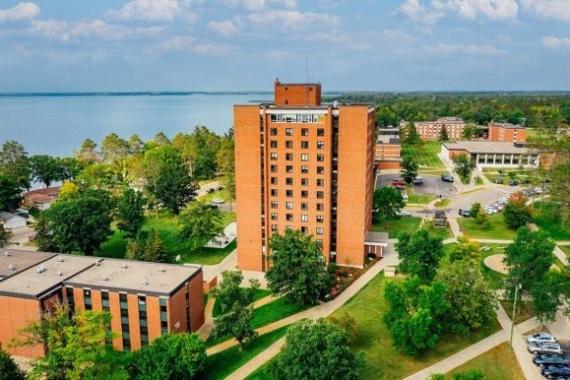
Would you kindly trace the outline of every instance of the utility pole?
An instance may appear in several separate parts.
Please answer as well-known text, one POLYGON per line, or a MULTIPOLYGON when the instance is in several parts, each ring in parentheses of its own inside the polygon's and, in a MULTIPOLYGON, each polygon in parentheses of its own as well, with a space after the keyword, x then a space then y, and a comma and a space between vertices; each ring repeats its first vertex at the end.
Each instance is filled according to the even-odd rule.
POLYGON ((515 293, 514 297, 513 310, 511 323, 510 340, 510 344, 512 348, 513 335, 514 331, 515 320, 517 301, 518 295, 518 291, 522 288, 522 284, 518 284, 515 288, 515 293))

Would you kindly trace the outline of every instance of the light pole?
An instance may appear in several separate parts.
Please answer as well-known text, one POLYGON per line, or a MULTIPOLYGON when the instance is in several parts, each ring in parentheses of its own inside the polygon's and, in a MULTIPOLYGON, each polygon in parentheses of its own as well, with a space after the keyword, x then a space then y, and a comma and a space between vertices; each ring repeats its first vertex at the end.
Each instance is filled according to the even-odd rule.
POLYGON ((514 331, 515 319, 516 310, 518 294, 518 290, 522 288, 522 284, 518 284, 515 288, 515 293, 514 298, 513 309, 511 325, 510 338, 510 344, 512 348, 513 335, 514 331))

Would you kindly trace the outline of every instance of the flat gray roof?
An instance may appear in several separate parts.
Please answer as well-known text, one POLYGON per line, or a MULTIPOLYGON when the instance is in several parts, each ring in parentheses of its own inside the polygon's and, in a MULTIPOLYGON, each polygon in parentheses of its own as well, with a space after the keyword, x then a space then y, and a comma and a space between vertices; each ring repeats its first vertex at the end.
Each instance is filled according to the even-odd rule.
POLYGON ((48 260, 56 254, 42 252, 18 250, 10 249, 0 248, 0 281, 4 280, 33 266, 39 263, 48 260))
POLYGON ((387 245, 389 238, 389 234, 386 232, 381 232, 367 231, 365 238, 365 243, 386 243, 387 245))
POLYGON ((448 142, 443 144, 448 150, 464 150, 470 153, 476 154, 479 153, 494 153, 521 154, 536 153, 536 151, 520 145, 516 145, 512 142, 503 142, 481 141, 458 141, 454 143, 448 142))
POLYGON ((63 281, 71 277, 95 264, 97 258, 91 257, 57 254, 51 258, 35 265, 23 271, 18 274, 8 278, 0 283, 0 294, 15 295, 30 298, 39 298, 54 289, 60 286, 63 281))
POLYGON ((180 265, 113 259, 104 259, 99 263, 63 282, 64 284, 79 287, 114 290, 119 290, 144 293, 169 295, 174 292, 187 281, 202 270, 200 266, 184 266, 180 265))

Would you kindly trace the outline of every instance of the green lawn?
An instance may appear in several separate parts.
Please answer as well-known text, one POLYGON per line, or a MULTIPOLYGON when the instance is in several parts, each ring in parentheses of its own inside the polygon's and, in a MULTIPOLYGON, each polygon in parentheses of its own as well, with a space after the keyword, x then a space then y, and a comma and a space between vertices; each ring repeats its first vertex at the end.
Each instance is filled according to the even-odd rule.
POLYGON ((211 356, 206 359, 205 367, 198 379, 224 379, 236 370, 252 359, 267 348, 277 340, 285 335, 288 327, 284 327, 272 332, 259 336, 247 345, 243 351, 237 346, 211 356))
MULTIPOLYGON (((258 308, 254 309, 254 316, 251 323, 252 327, 256 329, 289 316, 295 314, 308 308, 307 306, 294 304, 289 302, 284 298, 280 298, 258 308)), ((210 347, 229 339, 229 336, 222 336, 224 337, 215 338, 211 337, 206 341, 206 345, 210 347)))
POLYGON ((418 217, 400 217, 402 218, 395 219, 388 221, 388 226, 386 229, 386 224, 383 222, 375 222, 372 226, 372 231, 387 231, 390 238, 396 238, 398 234, 402 232, 411 233, 418 229, 422 219, 418 217))
MULTIPOLYGON (((502 380, 506 379, 513 380, 524 380, 525 378, 519 365, 515 355, 508 343, 504 343, 469 361, 451 372, 453 374, 474 370, 478 370, 484 373, 486 380, 502 380)), ((451 379, 451 376, 446 376, 446 378, 451 379)))
MULTIPOLYGON (((259 288, 255 290, 253 298, 254 302, 260 299, 268 296, 271 295, 271 291, 264 289, 259 289, 259 288)), ((213 310, 212 313, 213 317, 214 317, 218 316, 221 312, 219 303, 215 302, 213 310)))
POLYGON ((444 208, 448 207, 451 202, 451 200, 446 198, 443 198, 436 202, 434 205, 436 208, 444 208))
POLYGON ((413 187, 408 187, 407 191, 408 197, 407 203, 412 204, 423 204, 421 205, 427 204, 434 200, 437 197, 433 194, 416 194, 413 187))
POLYGON ((442 169, 446 167, 437 156, 441 150, 441 143, 438 141, 425 141, 413 145, 407 144, 402 144, 402 156, 411 155, 421 168, 419 169, 425 168, 442 169))
POLYGON ((484 276, 491 286, 492 288, 497 289, 503 288, 506 276, 491 269, 487 267, 484 263, 484 258, 492 255, 499 254, 504 254, 504 249, 507 245, 497 244, 481 244, 481 251, 482 253, 480 263, 481 271, 484 276))
POLYGON ((500 212, 489 216, 489 222, 484 226, 477 224, 474 218, 458 218, 458 222, 463 232, 467 237, 471 238, 494 239, 514 239, 516 232, 508 228, 503 221, 503 216, 500 212))
MULTIPOLYGON (((155 228, 164 244, 165 248, 173 259, 179 254, 181 257, 181 262, 189 262, 204 265, 213 265, 218 263, 236 248, 236 242, 232 243, 223 249, 213 248, 203 248, 195 254, 188 254, 188 247, 185 241, 178 237, 179 227, 177 217, 166 213, 156 216, 148 216, 142 229, 148 231, 155 228)), ((126 250, 127 243, 121 231, 115 229, 113 235, 111 235, 107 241, 102 244, 100 249, 97 253, 98 256, 116 258, 123 258, 126 250)), ((222 213, 223 224, 226 225, 235 220, 235 213, 222 213)))
POLYGON ((383 274, 379 274, 345 305, 331 315, 339 318, 342 314, 347 314, 356 320, 359 332, 351 349, 365 354, 367 361, 362 375, 362 379, 401 379, 422 369, 486 337, 499 330, 498 324, 494 323, 478 331, 470 333, 465 336, 452 335, 443 337, 437 347, 429 353, 419 357, 411 357, 400 352, 392 345, 389 331, 382 320, 387 307, 383 297, 383 291, 385 280, 383 274))
POLYGON ((533 214, 534 222, 543 230, 548 232, 553 239, 558 240, 570 240, 570 223, 563 227, 560 218, 557 205, 551 202, 535 202, 533 205, 533 214))

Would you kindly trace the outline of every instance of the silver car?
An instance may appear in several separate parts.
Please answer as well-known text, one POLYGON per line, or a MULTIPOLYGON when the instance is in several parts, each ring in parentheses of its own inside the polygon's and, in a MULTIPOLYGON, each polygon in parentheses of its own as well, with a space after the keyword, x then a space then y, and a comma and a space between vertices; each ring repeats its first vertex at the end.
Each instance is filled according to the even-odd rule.
POLYGON ((528 351, 534 354, 546 354, 550 353, 555 354, 562 354, 563 352, 560 345, 557 343, 541 343, 535 342, 533 343, 528 343, 527 346, 528 351))
POLYGON ((540 333, 536 333, 528 336, 527 339, 527 343, 556 343, 556 338, 552 335, 548 333, 542 332, 540 333))

